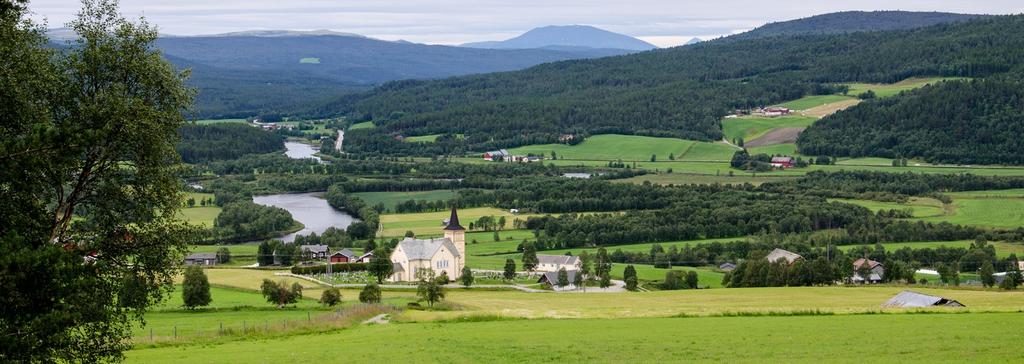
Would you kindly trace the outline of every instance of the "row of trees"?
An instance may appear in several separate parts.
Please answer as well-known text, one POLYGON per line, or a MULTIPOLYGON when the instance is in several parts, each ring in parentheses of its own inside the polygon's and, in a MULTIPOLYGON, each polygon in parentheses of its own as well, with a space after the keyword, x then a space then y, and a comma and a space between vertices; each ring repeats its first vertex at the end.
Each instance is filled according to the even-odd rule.
POLYGON ((260 205, 249 201, 240 201, 226 204, 219 215, 215 218, 212 231, 214 239, 221 241, 247 241, 265 239, 277 236, 286 231, 297 228, 298 224, 287 210, 277 207, 260 205))
POLYGON ((221 123, 206 125, 192 124, 186 125, 180 128, 181 139, 176 148, 183 161, 187 163, 195 163, 226 159, 236 159, 247 154, 260 154, 284 150, 283 136, 248 125, 237 123, 221 123))

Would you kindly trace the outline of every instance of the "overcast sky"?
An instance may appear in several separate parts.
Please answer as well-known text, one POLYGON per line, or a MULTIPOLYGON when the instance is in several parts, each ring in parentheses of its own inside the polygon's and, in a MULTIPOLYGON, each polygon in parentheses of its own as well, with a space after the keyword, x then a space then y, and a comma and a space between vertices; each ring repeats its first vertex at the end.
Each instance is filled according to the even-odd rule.
MULTIPOLYGON (((901 10, 996 14, 1024 13, 1024 0, 859 0, 855 1, 811 0, 717 0, 713 1, 667 0, 489 0, 467 1, 439 0, 121 0, 122 13, 130 17, 144 16, 166 34, 189 35, 272 29, 305 30, 327 29, 364 35, 385 40, 403 40, 434 44, 458 44, 475 41, 508 39, 537 26, 580 24, 590 25, 636 37, 662 47, 682 44, 693 37, 708 38, 744 31, 767 23, 844 10, 901 10)), ((73 17, 80 4, 75 0, 31 0, 30 7, 36 20, 45 20, 50 28, 60 27, 73 17)))

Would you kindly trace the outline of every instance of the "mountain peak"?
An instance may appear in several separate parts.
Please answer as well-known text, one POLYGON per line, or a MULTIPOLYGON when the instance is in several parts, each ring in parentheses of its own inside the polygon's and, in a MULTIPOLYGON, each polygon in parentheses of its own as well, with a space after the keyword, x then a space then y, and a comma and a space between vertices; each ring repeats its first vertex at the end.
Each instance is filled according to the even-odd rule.
POLYGON ((509 49, 544 48, 559 47, 582 47, 600 49, 620 49, 632 51, 643 51, 657 48, 654 45, 626 35, 612 32, 588 25, 549 25, 532 29, 516 37, 502 41, 477 42, 463 44, 463 47, 509 49))

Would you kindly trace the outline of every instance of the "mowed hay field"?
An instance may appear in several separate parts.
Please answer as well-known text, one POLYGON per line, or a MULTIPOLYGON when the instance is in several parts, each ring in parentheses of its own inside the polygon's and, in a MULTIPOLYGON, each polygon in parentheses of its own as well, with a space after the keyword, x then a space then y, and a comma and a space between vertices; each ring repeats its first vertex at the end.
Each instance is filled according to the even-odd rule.
POLYGON ((747 142, 754 140, 770 131, 778 128, 797 127, 806 127, 811 125, 816 119, 797 115, 789 115, 772 118, 766 117, 747 116, 736 118, 722 120, 723 130, 725 135, 730 141, 737 138, 742 138, 747 142))
POLYGON ((390 192, 365 192, 353 193, 352 195, 361 199, 371 206, 375 206, 382 203, 386 209, 393 210, 397 204, 411 200, 423 200, 428 201, 449 200, 455 196, 455 191, 449 190, 432 190, 428 191, 390 192))
POLYGON ((1013 189, 1015 190, 960 192, 946 194, 954 199, 951 208, 945 215, 925 218, 924 221, 944 221, 957 224, 1002 228, 1015 228, 1024 226, 1024 189, 1013 189))
POLYGON ((681 157, 696 141, 671 138, 659 138, 639 136, 607 134, 591 136, 579 144, 574 146, 563 144, 549 144, 525 146, 508 150, 513 154, 519 155, 531 154, 544 156, 548 159, 553 150, 559 159, 584 160, 598 160, 649 161, 652 154, 656 155, 659 160, 668 160, 669 153, 681 157))
POLYGON ((877 97, 888 97, 893 96, 901 92, 918 88, 930 84, 951 80, 963 79, 964 78, 935 77, 931 78, 911 78, 892 84, 851 83, 847 85, 850 87, 848 94, 852 96, 858 95, 869 90, 873 91, 877 97))
MULTIPOLYGON (((406 231, 412 231, 418 235, 440 234, 443 228, 442 221, 450 216, 450 210, 436 212, 400 214, 387 214, 379 216, 383 231, 378 236, 389 237, 403 237, 406 231)), ((506 210, 494 208, 471 208, 467 209, 459 209, 459 218, 462 225, 468 228, 470 222, 474 222, 482 216, 492 216, 496 219, 503 216, 507 219, 506 227, 511 227, 514 219, 518 218, 525 221, 528 217, 537 215, 522 214, 516 215, 506 210)))

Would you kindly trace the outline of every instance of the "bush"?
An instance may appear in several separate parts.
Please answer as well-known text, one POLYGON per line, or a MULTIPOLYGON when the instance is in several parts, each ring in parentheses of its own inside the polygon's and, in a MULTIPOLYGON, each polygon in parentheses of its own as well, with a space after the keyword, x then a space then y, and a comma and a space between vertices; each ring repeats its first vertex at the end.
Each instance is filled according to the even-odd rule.
POLYGON ((196 307, 207 306, 212 300, 210 292, 210 286, 207 278, 201 267, 192 265, 188 267, 185 272, 184 276, 182 293, 183 295, 184 306, 189 309, 193 309, 196 307))
POLYGON ((365 303, 381 303, 381 290, 379 286, 375 283, 368 283, 359 294, 359 298, 360 302, 365 303))
MULTIPOLYGON (((352 272, 367 271, 367 263, 331 263, 332 272, 352 272)), ((300 266, 295 266, 291 268, 291 273, 300 275, 319 274, 326 273, 327 265, 323 264, 324 265, 300 266)))
POLYGON ((323 292, 320 299, 320 303, 327 306, 332 307, 342 302, 342 296, 338 288, 330 288, 323 292))

